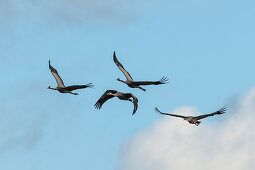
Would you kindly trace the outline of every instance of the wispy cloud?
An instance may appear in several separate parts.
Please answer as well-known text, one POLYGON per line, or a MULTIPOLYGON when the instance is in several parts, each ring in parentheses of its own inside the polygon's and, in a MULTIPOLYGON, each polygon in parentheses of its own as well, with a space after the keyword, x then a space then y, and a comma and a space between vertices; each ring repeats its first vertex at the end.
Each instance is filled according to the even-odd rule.
MULTIPOLYGON (((167 117, 159 121, 149 129, 140 132, 135 136, 124 144, 120 152, 121 162, 120 170, 138 170, 142 169, 153 170, 175 170, 179 169, 202 170, 206 169, 209 170, 222 170, 226 169, 237 170, 243 169, 250 170, 255 167, 255 148, 254 144, 255 138, 255 127, 254 123, 255 117, 255 87, 243 99, 236 103, 236 106, 231 109, 223 116, 214 117, 213 119, 218 119, 218 122, 203 122, 197 127, 181 120, 167 117)), ((188 108, 186 107, 177 109, 173 112, 178 113, 182 112, 194 113, 194 108, 188 108)))
MULTIPOLYGON (((12 89, 12 93, 8 94, 8 96, 2 96, 2 102, 0 106, 0 156, 6 153, 19 151, 23 152, 30 151, 36 148, 39 142, 42 138, 44 134, 44 126, 49 120, 50 116, 49 111, 45 109, 45 105, 40 104, 39 102, 35 101, 31 103, 31 96, 37 96, 38 98, 42 98, 41 94, 38 94, 38 88, 42 88, 40 84, 36 83, 32 85, 20 85, 19 88, 12 89)), ((17 82, 17 84, 23 84, 18 82, 17 82)))
POLYGON ((13 134, 6 139, 6 140, 1 143, 0 152, 1 153, 3 153, 7 151, 15 150, 15 151, 19 150, 23 151, 32 150, 37 145, 40 140, 42 136, 42 130, 37 128, 33 129, 27 130, 22 134, 13 134))
POLYGON ((0 3, 1 14, 0 19, 1 22, 7 23, 22 19, 26 19, 28 21, 33 18, 33 22, 44 22, 54 24, 87 24, 96 21, 105 22, 109 21, 122 22, 129 22, 133 17, 134 12, 132 6, 138 3, 132 0, 130 1, 125 1, 111 0, 109 1, 99 0, 48 0, 44 1, 36 0, 14 1, 2 0, 0 3))
POLYGON ((45 122, 48 118, 48 114, 41 114, 34 117, 27 115, 21 111, 16 113, 11 111, 3 111, 3 106, 1 109, 0 118, 1 116, 0 125, 0 133, 1 137, 0 142, 0 154, 7 153, 5 152, 12 151, 28 151, 34 149, 35 147, 41 139, 43 135, 42 127, 45 122))

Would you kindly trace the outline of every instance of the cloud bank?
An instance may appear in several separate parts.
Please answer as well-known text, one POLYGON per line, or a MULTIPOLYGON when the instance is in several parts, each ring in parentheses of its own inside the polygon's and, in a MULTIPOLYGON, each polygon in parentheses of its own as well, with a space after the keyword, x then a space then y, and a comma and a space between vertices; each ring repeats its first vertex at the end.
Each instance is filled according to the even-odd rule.
MULTIPOLYGON (((157 121, 151 128, 140 132, 124 144, 120 151, 120 157, 121 161, 120 170, 139 170, 143 169, 150 170, 182 170, 186 169, 193 170, 224 170, 228 169, 235 170, 252 170, 255 166, 255 147, 254 143, 255 139, 255 126, 254 122, 255 118, 255 88, 253 88, 243 99, 235 103, 235 106, 231 107, 225 115, 211 118, 212 119, 219 119, 215 122, 205 120, 197 127, 179 119, 165 117, 161 120, 157 121)), ((182 107, 172 112, 177 113, 194 113, 196 109, 188 107, 182 107)))

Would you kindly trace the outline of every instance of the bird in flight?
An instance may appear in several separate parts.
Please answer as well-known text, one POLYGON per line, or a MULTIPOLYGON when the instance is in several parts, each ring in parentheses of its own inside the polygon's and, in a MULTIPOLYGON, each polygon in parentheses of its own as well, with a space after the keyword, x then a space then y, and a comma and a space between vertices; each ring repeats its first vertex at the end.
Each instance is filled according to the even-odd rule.
POLYGON ((160 111, 159 110, 156 106, 155 109, 155 111, 161 114, 171 116, 182 118, 187 121, 191 124, 195 124, 197 127, 201 122, 197 120, 199 120, 205 118, 209 116, 219 115, 225 113, 226 111, 226 107, 223 107, 219 110, 215 112, 208 114, 206 114, 198 116, 187 116, 172 114, 168 113, 164 113, 160 111))
POLYGON ((78 93, 73 93, 72 91, 74 90, 90 87, 94 86, 90 83, 85 85, 79 85, 65 86, 62 79, 61 78, 58 73, 56 69, 51 66, 50 61, 49 59, 49 68, 57 83, 57 87, 55 88, 51 88, 53 87, 49 86, 48 89, 57 90, 61 93, 69 93, 74 95, 78 95, 78 93))
POLYGON ((122 64, 118 61, 114 50, 113 57, 113 59, 118 68, 120 69, 125 76, 126 77, 126 81, 124 81, 119 78, 116 80, 122 82, 128 85, 129 87, 134 88, 138 88, 144 91, 145 91, 147 90, 139 86, 144 85, 157 85, 164 84, 168 81, 167 77, 162 77, 161 80, 157 81, 134 81, 130 74, 126 71, 122 64))
POLYGON ((138 106, 138 99, 131 93, 124 93, 114 90, 107 90, 100 98, 96 103, 95 105, 94 105, 96 109, 101 109, 102 105, 108 100, 114 97, 118 97, 121 100, 125 100, 129 101, 133 103, 134 107, 132 115, 134 115, 137 110, 138 106))

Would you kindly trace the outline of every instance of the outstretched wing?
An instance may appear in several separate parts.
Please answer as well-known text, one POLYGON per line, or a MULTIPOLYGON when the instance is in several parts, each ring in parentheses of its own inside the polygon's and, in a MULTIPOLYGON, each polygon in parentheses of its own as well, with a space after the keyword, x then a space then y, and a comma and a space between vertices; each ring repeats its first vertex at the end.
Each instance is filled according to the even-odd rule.
POLYGON ((110 94, 107 93, 115 91, 113 90, 107 90, 100 98, 96 103, 95 105, 94 105, 96 109, 101 109, 102 105, 109 99, 113 98, 114 96, 110 94))
POLYGON ((138 106, 138 98, 137 100, 136 96, 132 95, 133 101, 132 101, 134 105, 134 107, 132 115, 134 115, 136 113, 138 106))
POLYGON ((224 106, 224 107, 217 111, 212 113, 198 116, 194 117, 198 120, 205 118, 209 116, 212 116, 225 113, 227 108, 224 106))
POLYGON ((65 87, 64 89, 68 91, 72 91, 78 89, 86 88, 91 87, 93 87, 92 83, 88 83, 90 84, 82 85, 74 85, 65 87))
POLYGON ((163 84, 167 83, 168 80, 167 77, 162 77, 161 80, 157 81, 137 81, 133 82, 133 84, 138 86, 141 85, 156 85, 163 84))
POLYGON ((65 86, 62 79, 61 78, 58 73, 56 69, 51 66, 50 61, 49 59, 49 68, 56 81, 57 81, 58 87, 65 87, 65 86))
POLYGON ((116 55, 114 50, 113 59, 115 63, 118 67, 123 73, 125 76, 127 80, 133 80, 131 76, 125 69, 121 63, 117 60, 116 55))
POLYGON ((188 118, 186 116, 178 115, 174 114, 164 113, 160 111, 159 111, 157 107, 155 107, 155 111, 161 114, 171 116, 182 118, 188 118))

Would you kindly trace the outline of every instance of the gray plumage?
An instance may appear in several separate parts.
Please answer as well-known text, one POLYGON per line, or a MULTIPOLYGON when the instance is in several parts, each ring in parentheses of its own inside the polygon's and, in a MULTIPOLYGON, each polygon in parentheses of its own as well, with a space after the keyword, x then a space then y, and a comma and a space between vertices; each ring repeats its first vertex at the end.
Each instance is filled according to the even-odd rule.
POLYGON ((191 124, 194 124, 198 126, 201 122, 202 121, 197 121, 204 118, 205 118, 209 116, 212 116, 221 114, 225 113, 227 109, 225 108, 227 107, 223 107, 219 110, 215 112, 208 114, 206 114, 198 116, 187 116, 172 114, 168 113, 164 113, 160 111, 159 110, 156 106, 155 108, 155 111, 161 114, 171 116, 182 118, 187 121, 191 124))
POLYGON ((101 109, 102 105, 108 100, 114 97, 118 97, 121 100, 125 100, 129 101, 133 103, 134 107, 132 115, 136 113, 138 106, 138 99, 131 93, 124 93, 114 90, 107 90, 100 98, 96 103, 95 105, 94 105, 96 109, 101 109))
POLYGON ((164 84, 168 81, 167 77, 162 77, 161 80, 157 81, 134 81, 130 74, 126 71, 124 67, 118 60, 116 56, 115 51, 114 51, 113 55, 113 59, 118 68, 120 69, 125 76, 126 77, 126 81, 124 81, 119 78, 116 80, 122 82, 128 85, 129 87, 134 88, 138 88, 144 91, 145 91, 147 90, 139 86, 144 85, 157 85, 164 84))
POLYGON ((85 85, 79 85, 65 86, 63 81, 59 75, 56 69, 51 66, 50 61, 49 59, 49 68, 57 83, 57 87, 55 88, 51 88, 53 87, 49 86, 48 89, 57 90, 61 93, 69 93, 74 95, 78 95, 78 93, 73 93, 72 91, 74 90, 90 87, 94 86, 90 83, 85 85))

